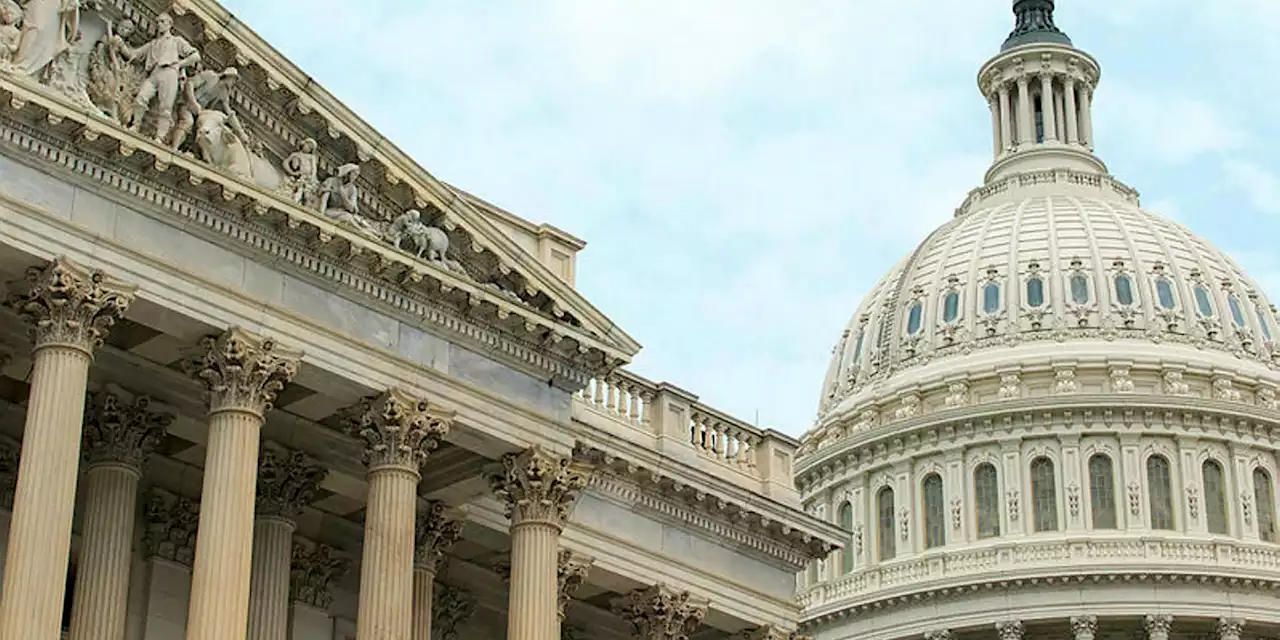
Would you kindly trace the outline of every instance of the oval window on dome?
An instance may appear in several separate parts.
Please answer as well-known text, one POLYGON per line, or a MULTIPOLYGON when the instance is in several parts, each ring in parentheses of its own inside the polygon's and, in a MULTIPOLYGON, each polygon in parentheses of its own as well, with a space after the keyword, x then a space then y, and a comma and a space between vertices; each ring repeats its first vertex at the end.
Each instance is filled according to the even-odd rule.
POLYGON ((1176 304, 1172 288, 1168 280, 1162 278, 1155 281, 1157 296, 1160 306, 1166 309, 1174 309, 1176 304))
POLYGON ((1072 302, 1078 305, 1082 305, 1086 304, 1090 301, 1088 282, 1087 278, 1081 274, 1072 275, 1069 281, 1072 302))
POLYGON ((1044 295, 1044 282, 1042 278, 1038 277, 1031 277, 1026 282, 1026 298, 1028 306, 1035 308, 1043 306, 1045 302, 1044 295))
POLYGON ((1134 299, 1132 281, 1128 275, 1120 274, 1115 277, 1114 282, 1117 302, 1123 306, 1130 306, 1134 304, 1134 299))
POLYGON ((1270 326, 1267 315, 1261 307, 1257 307, 1257 313, 1258 321, 1265 340, 1271 340, 1272 336, 1270 326))
POLYGON ((1228 296, 1229 309, 1234 323, 1238 328, 1244 328, 1246 323, 1238 298, 1233 294, 1228 296))
POLYGON ((1000 308, 1000 286, 996 283, 989 283, 983 287, 983 312, 989 314, 997 312, 1000 308))
POLYGON ((911 306, 908 314, 907 329, 908 335, 915 335, 921 330, 923 306, 922 301, 916 301, 911 306))
POLYGON ((959 304, 959 292, 952 291, 947 293, 944 299, 943 310, 943 321, 949 323, 954 321, 958 318, 959 304))
POLYGON ((1213 317, 1214 311, 1210 300, 1208 291, 1203 286, 1197 285, 1193 291, 1199 313, 1206 318, 1213 317))

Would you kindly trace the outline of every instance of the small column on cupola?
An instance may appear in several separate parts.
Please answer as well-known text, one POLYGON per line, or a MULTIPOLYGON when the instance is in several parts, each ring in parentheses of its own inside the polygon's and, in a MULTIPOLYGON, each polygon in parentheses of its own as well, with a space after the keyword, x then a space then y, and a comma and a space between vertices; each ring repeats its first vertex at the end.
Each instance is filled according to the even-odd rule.
POLYGON ((987 100, 992 118, 994 161, 987 174, 987 182, 1016 173, 1055 169, 1067 169, 1092 173, 1106 173, 1106 166, 1093 153, 1093 137, 1091 111, 1093 91, 1100 77, 1100 67, 1092 57, 1074 46, 1070 38, 1056 26, 1054 19, 1055 0, 1014 0, 1015 25, 998 54, 983 66, 978 77, 980 89, 987 100))

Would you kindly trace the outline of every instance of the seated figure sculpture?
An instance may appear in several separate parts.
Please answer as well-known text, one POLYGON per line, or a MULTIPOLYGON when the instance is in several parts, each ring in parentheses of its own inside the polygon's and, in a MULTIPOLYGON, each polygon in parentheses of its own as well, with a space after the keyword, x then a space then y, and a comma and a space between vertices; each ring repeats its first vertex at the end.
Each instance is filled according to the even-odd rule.
POLYGON ((378 238, 378 234, 373 225, 359 214, 358 203, 358 188, 355 182, 359 176, 359 165, 349 163, 341 166, 334 175, 326 179, 321 186, 320 212, 325 216, 362 234, 372 238, 378 238))

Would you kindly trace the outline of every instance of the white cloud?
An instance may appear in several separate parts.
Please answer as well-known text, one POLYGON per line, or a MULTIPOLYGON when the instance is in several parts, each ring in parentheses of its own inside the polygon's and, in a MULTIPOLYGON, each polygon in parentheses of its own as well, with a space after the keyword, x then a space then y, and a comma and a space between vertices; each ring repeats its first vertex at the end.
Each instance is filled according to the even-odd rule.
POLYGON ((1250 203, 1260 212, 1280 216, 1280 175, 1270 170, 1248 161, 1238 160, 1226 164, 1225 169, 1229 182, 1244 193, 1250 203))

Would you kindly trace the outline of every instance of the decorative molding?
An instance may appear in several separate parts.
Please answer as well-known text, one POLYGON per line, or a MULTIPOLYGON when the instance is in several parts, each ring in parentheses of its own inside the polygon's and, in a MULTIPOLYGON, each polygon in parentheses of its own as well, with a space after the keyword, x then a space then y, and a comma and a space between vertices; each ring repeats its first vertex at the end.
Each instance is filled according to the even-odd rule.
POLYGON ((296 602, 326 611, 332 604, 333 600, 332 587, 342 579, 351 568, 353 561, 340 555, 336 548, 327 545, 310 543, 295 538, 292 547, 290 582, 290 600, 296 602))
POLYGON ((663 584, 646 587, 614 599, 612 603, 613 612, 632 624, 637 640, 688 640, 698 629, 708 610, 708 603, 684 591, 676 591, 663 584))
POLYGON ((379 395, 367 397, 342 413, 347 432, 364 443, 362 460, 370 473, 385 467, 407 469, 417 474, 430 452, 435 450, 451 427, 454 414, 434 408, 426 399, 417 397, 402 389, 392 388, 379 395))
POLYGON ((503 456, 501 471, 490 476, 489 481, 494 493, 504 505, 506 516, 514 526, 534 522, 547 523, 561 529, 567 521, 581 491, 587 487, 593 473, 591 466, 573 458, 555 456, 537 445, 519 453, 510 453, 503 456))
POLYGON ((461 537, 464 521, 449 517, 447 505, 441 501, 427 500, 425 505, 418 507, 415 523, 415 542, 414 565, 435 573, 443 557, 461 537))
POLYGON ((255 498, 257 516, 274 517, 290 520, 295 519, 302 510, 313 502, 320 485, 328 475, 327 469, 302 451, 288 448, 268 441, 263 443, 258 462, 258 477, 255 498))
POLYGON ((136 293, 136 287, 112 279, 100 272, 59 257, 43 267, 32 267, 27 270, 25 282, 11 283, 7 305, 30 325, 35 350, 45 346, 64 346, 91 353, 102 344, 105 337, 115 323, 128 309, 136 293))
POLYGON ((145 556, 165 559, 189 566, 193 566, 199 516, 199 502, 154 488, 147 494, 145 515, 147 523, 143 539, 145 556))
POLYGON ((231 327, 220 335, 201 338, 199 349, 182 360, 182 367, 188 374, 205 384, 211 414, 226 411, 246 411, 261 417, 270 409, 277 395, 296 374, 303 353, 279 346, 274 340, 245 331, 237 327, 231 327))

